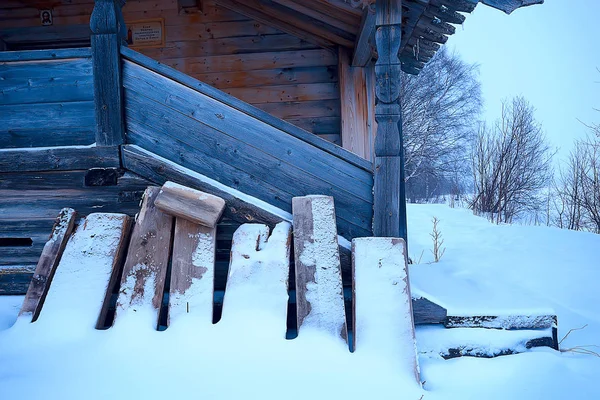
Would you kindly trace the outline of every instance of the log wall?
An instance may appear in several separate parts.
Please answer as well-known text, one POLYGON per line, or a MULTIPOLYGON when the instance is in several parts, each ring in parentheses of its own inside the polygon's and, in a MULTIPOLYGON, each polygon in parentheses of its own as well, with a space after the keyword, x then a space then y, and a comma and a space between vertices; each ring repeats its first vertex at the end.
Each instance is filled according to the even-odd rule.
MULTIPOLYGON (((211 0, 200 1, 201 7, 185 8, 176 0, 130 0, 123 8, 125 23, 152 18, 165 18, 165 48, 134 48, 134 49, 193 77, 216 87, 274 115, 340 145, 340 95, 337 70, 338 58, 334 52, 319 48, 303 40, 214 4, 211 0)), ((65 39, 61 43, 85 44, 89 37, 89 20, 93 7, 93 0, 37 1, 34 5, 20 0, 6 0, 0 6, 0 37, 9 47, 19 45, 20 49, 42 44, 46 47, 62 47, 59 38, 65 39), (39 12, 43 8, 53 9, 53 26, 41 26, 39 12)))

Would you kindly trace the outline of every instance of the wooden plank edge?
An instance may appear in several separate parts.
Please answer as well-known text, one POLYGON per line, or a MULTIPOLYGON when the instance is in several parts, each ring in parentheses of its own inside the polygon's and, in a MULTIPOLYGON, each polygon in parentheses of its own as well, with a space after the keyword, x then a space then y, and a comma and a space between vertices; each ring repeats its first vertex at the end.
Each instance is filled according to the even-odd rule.
POLYGON ((8 51, 0 52, 0 62, 32 61, 42 61, 75 58, 91 58, 91 47, 84 47, 82 48, 60 49, 13 51, 8 51))
POLYGON ((372 172, 373 168, 372 163, 347 150, 296 126, 288 122, 278 118, 216 88, 193 78, 164 64, 152 59, 124 46, 121 46, 121 55, 126 59, 150 70, 173 80, 187 87, 210 97, 248 115, 274 127, 347 162, 368 172, 372 172))

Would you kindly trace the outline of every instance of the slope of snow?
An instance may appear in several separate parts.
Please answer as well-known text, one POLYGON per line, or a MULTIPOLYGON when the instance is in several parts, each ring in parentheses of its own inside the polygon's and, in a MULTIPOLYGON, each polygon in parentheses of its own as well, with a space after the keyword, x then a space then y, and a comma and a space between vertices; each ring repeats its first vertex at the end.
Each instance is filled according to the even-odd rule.
MULTIPOLYGON (((0 296, 0 344, 0 398, 15 399, 132 399, 188 398, 231 399, 399 399, 430 400, 445 399, 600 399, 600 358, 569 352, 560 353, 547 348, 539 348, 520 354, 489 359, 464 357, 445 361, 435 353, 420 354, 419 361, 424 390, 417 388, 391 367, 391 354, 382 351, 350 354, 341 341, 313 332, 288 341, 229 329, 220 323, 205 329, 196 329, 192 321, 183 321, 162 332, 152 331, 146 324, 117 326, 106 331, 88 330, 85 336, 64 336, 65 331, 78 328, 79 320, 26 324, 18 323, 8 328, 16 318, 20 297, 0 296)), ((484 315, 557 314, 560 339, 572 328, 587 327, 572 333, 562 344, 563 348, 587 345, 600 345, 600 271, 600 235, 566 231, 553 228, 520 226, 496 226, 463 210, 434 205, 410 205, 409 209, 409 256, 420 264, 411 265, 410 276, 413 292, 438 301, 448 308, 450 315, 484 315), (431 264, 431 219, 438 217, 446 251, 440 262, 431 264)), ((417 329, 417 348, 441 348, 458 343, 484 345, 484 350, 522 342, 527 332, 518 331, 450 329, 428 327, 417 329)), ((268 315, 251 321, 257 326, 269 326, 268 315)))

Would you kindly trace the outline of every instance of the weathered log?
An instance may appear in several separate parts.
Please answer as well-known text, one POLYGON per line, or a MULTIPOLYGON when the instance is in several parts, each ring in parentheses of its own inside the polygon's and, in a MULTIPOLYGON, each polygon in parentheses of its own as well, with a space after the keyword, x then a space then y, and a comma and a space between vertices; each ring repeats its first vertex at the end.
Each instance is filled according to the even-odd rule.
POLYGON ((169 181, 162 186, 162 187, 155 201, 156 207, 165 213, 188 220, 191 222, 212 228, 215 227, 225 208, 225 201, 220 197, 169 181))

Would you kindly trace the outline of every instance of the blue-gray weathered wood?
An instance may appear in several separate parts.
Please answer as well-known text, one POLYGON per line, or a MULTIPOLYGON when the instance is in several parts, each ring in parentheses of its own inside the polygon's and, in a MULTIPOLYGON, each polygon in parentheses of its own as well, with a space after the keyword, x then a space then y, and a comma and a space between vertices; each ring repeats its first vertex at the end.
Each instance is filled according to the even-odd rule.
POLYGON ((0 52, 0 62, 28 61, 41 60, 63 59, 91 57, 91 49, 87 47, 82 48, 62 49, 34 50, 20 51, 12 51, 0 52))
POLYGON ((121 53, 123 57, 171 79, 183 85, 215 99, 220 102, 238 110, 271 126, 344 160, 364 170, 368 171, 372 171, 372 164, 350 152, 325 140, 321 139, 310 133, 287 122, 277 118, 253 106, 223 92, 209 85, 199 81, 139 53, 125 47, 121 47, 121 53))
POLYGON ((90 26, 92 31, 91 40, 94 77, 94 89, 96 124, 96 145, 101 146, 110 146, 122 144, 124 140, 123 106, 121 68, 120 50, 122 39, 120 31, 120 24, 122 20, 120 4, 117 4, 117 0, 97 0, 90 21, 90 26))
POLYGON ((12 130, 35 130, 48 129, 50 132, 53 128, 82 127, 93 127, 94 121, 94 103, 91 101, 80 101, 78 102, 52 103, 22 104, 0 105, 0 133, 12 130))
POLYGON ((357 37, 354 49, 354 53, 352 61, 352 66, 364 67, 372 60, 373 50, 370 39, 375 29, 375 14, 374 5, 370 5, 364 9, 358 36, 357 37))
POLYGON ((56 148, 28 149, 8 149, 0 150, 0 172, 48 171, 52 171, 86 169, 97 167, 119 167, 119 151, 117 147, 54 147, 56 148))
POLYGON ((12 129, 0 132, 0 149, 7 148, 53 147, 58 146, 85 145, 89 145, 95 143, 95 130, 93 125, 86 127, 64 127, 58 126, 53 128, 29 129, 12 129))
POLYGON ((407 242, 406 225, 406 214, 404 188, 404 170, 403 149, 401 131, 401 117, 399 99, 401 65, 398 56, 401 40, 402 7, 401 0, 381 0, 376 3, 376 31, 375 35, 378 57, 375 67, 376 85, 376 101, 375 118, 378 124, 375 143, 374 190, 374 208, 373 231, 375 236, 390 237, 401 237, 407 242))
POLYGON ((193 169, 212 178, 223 182, 228 181, 234 183, 229 185, 289 211, 292 196, 299 194, 313 194, 317 193, 330 194, 336 197, 340 218, 360 227, 368 228, 372 210, 372 202, 360 198, 356 194, 336 187, 315 176, 311 176, 292 165, 280 161, 269 154, 190 118, 184 118, 174 110, 145 98, 141 95, 128 89, 126 93, 127 141, 136 144, 167 158, 177 162, 184 158, 189 162, 200 159, 193 169))
POLYGON ((342 188, 348 187, 349 180, 355 181, 353 191, 366 200, 371 201, 372 173, 363 170, 333 155, 311 146, 284 132, 201 93, 135 64, 125 61, 123 66, 124 88, 132 90, 157 102, 168 106, 184 116, 190 117, 223 133, 263 151, 284 162, 342 188), (326 167, 330 171, 323 171, 326 167))

